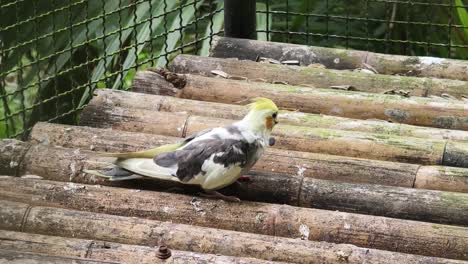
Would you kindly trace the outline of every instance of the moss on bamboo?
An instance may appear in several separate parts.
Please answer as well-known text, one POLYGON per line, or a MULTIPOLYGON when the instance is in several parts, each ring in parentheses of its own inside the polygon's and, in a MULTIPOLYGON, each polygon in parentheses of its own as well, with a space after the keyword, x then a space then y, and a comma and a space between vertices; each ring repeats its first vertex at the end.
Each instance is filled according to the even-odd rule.
POLYGON ((319 88, 327 88, 338 85, 350 85, 360 91, 375 93, 381 93, 391 90, 404 90, 413 96, 440 96, 446 94, 459 98, 463 95, 467 95, 468 82, 455 80, 405 76, 391 76, 380 74, 372 74, 342 70, 335 70, 316 67, 311 67, 289 66, 277 64, 261 63, 245 60, 213 58, 214 57, 202 57, 190 55, 179 55, 173 60, 169 66, 172 71, 179 73, 186 73, 201 74, 207 76, 212 76, 211 70, 217 69, 225 72, 230 76, 240 76, 248 79, 252 81, 265 81, 271 83, 277 81, 282 81, 294 85, 300 85, 305 84, 319 88))
POLYGON ((278 60, 298 60, 301 65, 307 65, 315 63, 320 63, 324 65, 328 68, 339 69, 354 69, 368 66, 369 65, 382 74, 394 74, 412 76, 430 77, 465 80, 468 80, 468 62, 460 60, 426 57, 404 56, 374 53, 365 51, 349 50, 318 47, 251 40, 216 37, 210 53, 213 57, 246 59, 251 60, 255 60, 259 56, 271 58, 278 60))
MULTIPOLYGON (((389 134, 422 138, 463 140, 468 141, 468 131, 453 130, 414 126, 396 123, 387 122, 382 120, 362 120, 292 111, 288 111, 282 110, 280 116, 280 123, 285 124, 355 131, 389 134)), ((125 108, 136 108, 167 112, 185 112, 189 114, 211 117, 234 119, 240 119, 246 114, 247 109, 243 106, 209 102, 203 102, 172 97, 164 97, 156 95, 148 95, 130 92, 119 92, 108 89, 99 89, 96 96, 93 99, 94 102, 111 106, 119 106, 125 108), (162 104, 154 104, 154 102, 162 100, 162 104)))

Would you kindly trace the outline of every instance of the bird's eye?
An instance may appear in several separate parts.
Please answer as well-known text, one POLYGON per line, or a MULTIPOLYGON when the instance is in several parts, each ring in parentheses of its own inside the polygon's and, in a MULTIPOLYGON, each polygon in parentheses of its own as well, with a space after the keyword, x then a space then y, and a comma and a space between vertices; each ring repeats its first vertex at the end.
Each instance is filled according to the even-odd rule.
POLYGON ((277 117, 277 113, 273 113, 272 117, 275 118, 277 117))

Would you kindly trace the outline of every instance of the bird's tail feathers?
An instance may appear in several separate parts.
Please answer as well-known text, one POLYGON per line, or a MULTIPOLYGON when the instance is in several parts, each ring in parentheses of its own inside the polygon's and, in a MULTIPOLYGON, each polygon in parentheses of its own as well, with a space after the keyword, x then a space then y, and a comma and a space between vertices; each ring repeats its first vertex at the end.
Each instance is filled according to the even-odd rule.
POLYGON ((124 159, 117 159, 114 164, 110 163, 103 163, 107 165, 112 165, 112 168, 105 168, 82 170, 86 173, 104 178, 106 178, 111 181, 129 180, 133 179, 146 178, 154 178, 162 180, 179 181, 179 179, 172 175, 173 168, 167 168, 158 166, 152 159, 144 158, 128 158, 124 159))
POLYGON ((119 181, 137 179, 143 178, 143 176, 135 174, 121 168, 115 167, 115 168, 108 170, 83 170, 85 173, 97 176, 108 179, 110 181, 119 181))
POLYGON ((173 151, 174 151, 180 147, 185 143, 181 142, 180 143, 170 144, 165 145, 152 149, 134 152, 120 153, 104 153, 100 154, 100 156, 105 157, 113 157, 121 159, 136 158, 149 158, 151 159, 157 155, 168 152, 173 151))

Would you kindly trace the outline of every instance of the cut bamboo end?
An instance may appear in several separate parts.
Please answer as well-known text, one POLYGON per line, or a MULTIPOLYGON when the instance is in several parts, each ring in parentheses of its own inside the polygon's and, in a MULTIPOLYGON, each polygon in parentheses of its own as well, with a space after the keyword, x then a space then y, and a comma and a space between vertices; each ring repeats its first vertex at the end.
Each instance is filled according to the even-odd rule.
POLYGON ((3 139, 0 145, 0 174, 14 175, 17 170, 22 158, 27 150, 27 143, 23 143, 17 140, 3 139))
POLYGON ((179 55, 169 64, 169 69, 174 72, 184 74, 199 74, 210 77, 214 77, 213 72, 218 71, 225 72, 228 79, 237 79, 244 78, 251 81, 261 81, 270 83, 283 82, 291 85, 306 86, 320 88, 349 87, 353 90, 371 93, 382 93, 403 90, 413 96, 436 96, 449 95, 458 98, 468 95, 468 82, 456 80, 413 77, 405 76, 394 76, 328 69, 313 66, 309 67, 303 67, 264 63, 259 63, 247 60, 229 59, 188 55, 179 55))
MULTIPOLYGON (((402 220, 394 219, 383 219, 367 223, 365 228, 364 222, 358 223, 359 215, 353 216, 331 211, 331 215, 337 215, 339 219, 338 223, 334 221, 325 226, 324 222, 328 222, 330 212, 315 216, 317 223, 322 222, 318 228, 309 229, 304 223, 299 230, 292 231, 304 240, 233 231, 165 222, 155 220, 79 211, 41 206, 32 206, 24 221, 23 230, 28 233, 67 236, 83 239, 91 238, 113 242, 149 246, 157 245, 161 242, 174 250, 190 250, 201 253, 230 255, 299 263, 334 263, 340 256, 339 251, 346 252, 350 262, 361 261, 373 263, 377 257, 381 258, 393 256, 398 257, 398 261, 402 261, 401 257, 407 257, 410 262, 417 258, 430 259, 424 257, 372 249, 361 248, 347 244, 335 244, 306 240, 311 236, 322 236, 329 240, 343 238, 356 240, 371 244, 375 247, 380 244, 380 239, 389 241, 385 243, 400 251, 413 251, 419 254, 427 253, 432 256, 440 254, 445 258, 467 259, 466 252, 466 230, 459 227, 436 225, 414 222, 411 229, 393 224, 402 220), (342 234, 333 232, 322 233, 322 225, 327 229, 345 229, 342 234), (379 235, 375 236, 375 230, 382 230, 390 236, 379 235), (415 237, 413 232, 419 233, 423 229, 427 229, 421 236, 415 237), (395 237, 404 237, 409 240, 389 240, 395 237), (449 240, 454 246, 449 249, 445 245, 449 240), (351 225, 340 226, 343 221, 351 225), (366 232, 372 228, 376 228, 370 234, 366 232), (355 233, 355 229, 358 235, 346 235, 355 233), (250 245, 263 245, 258 247, 254 247, 250 245), (356 222, 357 226, 350 224, 356 222), (363 226, 363 231, 358 226, 363 226), (372 236, 372 242, 368 241, 372 236)), ((21 203, 6 201, 0 201, 1 208, 6 218, 15 218, 8 212, 13 212, 15 207, 25 205, 21 203)), ((283 226, 282 213, 287 218, 291 211, 284 207, 278 214, 278 223, 283 226)), ((295 221, 295 226, 306 219, 308 214, 301 214, 295 221)), ((225 212, 215 213, 214 209, 205 209, 206 219, 208 214, 217 215, 225 212)), ((260 222, 267 226, 265 215, 260 212, 260 222)), ((204 201, 199 206, 207 205, 214 202, 204 201)), ((205 218, 199 211, 194 213, 205 218)), ((165 207, 155 209, 161 212, 165 207)), ((123 212, 130 212, 133 210, 124 210, 123 212)), ((214 204, 224 204, 218 201, 214 204)))
MULTIPOLYGON (((142 246, 125 244, 94 240, 71 238, 67 237, 51 236, 2 230, 0 233, 0 251, 8 250, 15 251, 20 251, 28 255, 33 254, 46 254, 54 258, 81 258, 80 261, 87 259, 93 261, 134 264, 147 264, 170 263, 179 264, 230 263, 278 264, 286 262, 275 262, 250 258, 244 258, 228 256, 220 256, 212 254, 203 254, 194 252, 175 250, 170 250, 170 256, 166 259, 161 259, 157 256, 163 255, 158 252, 158 247, 142 246)), ((60 263, 68 263, 60 259, 60 263)))
MULTIPOLYGON (((378 119, 407 124, 452 129, 468 130, 468 115, 464 101, 416 97, 406 97, 383 94, 372 94, 359 92, 339 91, 328 89, 316 89, 305 87, 234 80, 207 77, 187 74, 182 76, 186 84, 179 91, 176 96, 187 99, 224 103, 237 104, 248 99, 261 96, 270 98, 279 106, 284 108, 297 109, 303 112, 315 113, 361 119, 378 119)), ((153 82, 154 94, 160 94, 160 90, 169 85, 160 79, 151 79, 146 82, 153 82)), ((133 90, 139 92, 138 84, 134 84, 133 90)), ((147 75, 139 75, 138 78, 142 78, 147 75)))
MULTIPOLYGON (((394 123, 378 120, 366 120, 354 119, 323 115, 289 111, 280 111, 279 119, 281 124, 285 124, 312 127, 365 132, 383 134, 424 138, 456 140, 463 141, 468 141, 468 131, 441 129, 437 128, 423 127, 394 123)), ((117 106, 124 108, 138 108, 147 110, 169 112, 185 112, 190 115, 194 115, 230 119, 241 119, 248 111, 247 107, 236 105, 192 100, 173 97, 169 97, 130 92, 125 92, 109 89, 98 89, 92 100, 97 104, 105 104, 112 107, 117 106)))
MULTIPOLYGON (((276 125, 272 135, 278 139, 274 147, 283 149, 371 159, 431 165, 442 165, 460 167, 465 165, 463 157, 468 158, 468 151, 463 148, 446 148, 447 140, 430 140, 418 138, 405 137, 338 130, 325 129, 286 125, 276 125), (457 158, 443 159, 444 155, 456 154, 457 158)), ((206 129, 232 124, 233 120, 196 116, 185 113, 173 113, 116 107, 112 105, 101 104, 100 100, 92 101, 82 112, 80 121, 81 125, 92 126, 102 128, 110 128, 125 131, 151 133, 179 137, 184 137, 206 129)))
POLYGON ((448 59, 428 57, 404 56, 374 53, 370 52, 319 47, 272 42, 242 39, 237 39, 221 37, 215 37, 211 49, 210 56, 222 58, 236 58, 246 60, 255 60, 259 57, 265 57, 281 61, 288 60, 298 60, 302 66, 317 63, 323 64, 325 67, 333 69, 353 69, 371 67, 381 74, 393 74, 413 76, 442 78, 468 81, 468 62, 461 60, 448 59))
MULTIPOLYGON (((302 175, 283 175, 267 173, 252 174, 252 181, 239 185, 232 185, 223 192, 233 194, 244 200, 280 203, 309 207, 328 209, 402 218, 460 225, 468 225, 468 194, 414 189, 367 184, 340 183, 331 181, 307 178, 302 175)), ((198 191, 188 186, 178 185, 167 181, 145 180, 139 180, 124 182, 111 181, 85 173, 84 170, 98 170, 109 168, 109 162, 114 159, 101 157, 96 153, 42 145, 32 145, 22 161, 23 165, 17 173, 21 175, 27 174, 40 175, 46 179, 60 181, 130 187, 164 190, 173 189, 185 193, 193 193, 198 191)))

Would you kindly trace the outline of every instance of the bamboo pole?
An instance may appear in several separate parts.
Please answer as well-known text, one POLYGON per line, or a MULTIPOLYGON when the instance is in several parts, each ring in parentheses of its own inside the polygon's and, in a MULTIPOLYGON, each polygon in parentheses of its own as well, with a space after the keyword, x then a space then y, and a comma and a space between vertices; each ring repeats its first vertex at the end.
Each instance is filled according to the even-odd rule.
MULTIPOLYGON (((289 175, 299 174, 305 177, 359 183, 381 184, 393 186, 412 187, 419 167, 418 165, 380 161, 372 161, 360 159, 311 153, 271 149, 267 149, 264 155, 253 168, 254 171, 283 173, 289 175)), ((137 151, 175 142, 181 139, 173 137, 166 137, 150 134, 129 132, 78 126, 69 126, 46 123, 37 123, 33 129, 30 136, 33 142, 71 148, 91 149, 95 151, 106 152, 126 152, 137 151)), ((442 189, 456 189, 461 187, 464 191, 468 192, 468 169, 460 169, 459 179, 466 180, 466 183, 452 181, 453 175, 449 174, 446 180, 441 174, 441 179, 445 179, 443 184, 437 186, 442 189)))
MULTIPOLYGON (((359 248, 348 244, 334 244, 256 234, 171 223, 132 217, 127 217, 47 207, 26 205, 30 211, 17 214, 16 207, 25 207, 25 204, 7 201, 0 201, 0 211, 5 219, 24 218, 22 228, 25 232, 50 235, 71 236, 78 238, 103 240, 111 242, 152 246, 162 242, 170 248, 177 250, 189 250, 202 253, 249 257, 298 263, 334 263, 344 257, 351 263, 371 263, 385 259, 390 261, 395 258, 402 263, 414 261, 414 256, 372 249, 359 248)), ((452 247, 443 244, 443 251, 428 250, 434 245, 433 241, 426 243, 418 252, 426 252, 432 256, 440 253, 447 258, 466 259, 466 244, 458 232, 457 234, 449 237, 442 236, 441 241, 449 242, 452 247), (463 243, 455 243, 459 240, 463 243)), ((407 247, 402 247, 397 250, 408 251, 415 246, 409 243, 407 247)), ((432 233, 439 233, 438 229, 432 228, 432 233)), ((415 243, 422 244, 420 240, 414 238, 415 243)), ((459 231, 464 231, 460 228, 450 227, 459 231)), ((328 233, 328 237, 335 235, 328 233)), ((4 224, 0 222, 0 228, 4 224)), ((416 260, 421 257, 417 256, 416 260)), ((314 229, 310 233, 314 233, 314 229)))
POLYGON ((170 263, 174 264, 221 263, 245 263, 264 264, 268 263, 275 264, 279 264, 279 262, 275 262, 250 258, 243 258, 227 256, 222 256, 185 251, 171 250, 171 256, 167 259, 158 259, 158 247, 141 246, 116 243, 104 241, 41 235, 1 230, 0 233, 0 250, 11 250, 19 251, 30 254, 46 254, 50 256, 61 257, 70 257, 91 259, 95 261, 106 261, 131 264, 145 264, 170 263))
MULTIPOLYGON (((274 147, 283 149, 371 159, 392 161, 430 165, 442 165, 458 167, 468 167, 468 143, 456 142, 456 148, 446 148, 447 141, 405 137, 350 131, 315 128, 286 125, 276 125, 272 135, 277 139, 274 147), (444 159, 444 154, 453 157, 444 159)), ((179 137, 184 137, 206 129, 231 124, 233 120, 196 116, 185 113, 173 113, 116 107, 102 104, 98 101, 91 101, 81 113, 80 124, 100 128, 110 128, 125 131, 151 133, 179 137)))
POLYGON ((454 192, 468 192, 467 185, 468 177, 464 176, 466 172, 465 168, 461 168, 442 166, 421 166, 418 170, 413 187, 415 188, 437 190, 442 190, 454 192))
POLYGON ((181 98, 232 104, 242 102, 247 99, 261 96, 270 98, 281 107, 297 109, 303 112, 316 113, 361 119, 378 119, 407 124, 452 129, 468 130, 468 121, 467 103, 460 100, 452 100, 418 97, 406 97, 383 94, 373 94, 350 91, 341 91, 285 85, 206 77, 188 74, 175 77, 170 73, 163 73, 171 82, 165 81, 160 78, 149 78, 157 73, 145 71, 136 76, 133 85, 133 91, 154 94, 167 94, 176 96, 181 98), (178 86, 174 87, 172 82, 177 82, 178 86), (143 87, 141 83, 148 83, 143 87))
MULTIPOLYGON (((377 184, 403 187, 462 192, 468 192, 468 169, 442 166, 422 166, 409 164, 351 158, 313 153, 267 149, 263 156, 252 169, 253 171, 282 173, 288 175, 299 174, 306 177, 344 182, 377 184)), ((181 139, 152 134, 138 133, 88 127, 61 125, 57 124, 39 122, 34 126, 30 135, 31 142, 71 148, 89 149, 102 152, 128 152, 137 151, 175 142, 181 139)))
POLYGON ((293 85, 305 85, 320 88, 329 88, 333 86, 352 86, 355 90, 370 93, 383 93, 391 91, 405 90, 412 96, 437 96, 448 95, 459 98, 468 95, 468 82, 455 80, 401 76, 394 76, 337 70, 314 67, 304 67, 265 63, 259 63, 247 60, 227 59, 187 55, 183 54, 178 56, 173 59, 169 66, 170 70, 177 73, 188 74, 200 74, 208 77, 213 76, 213 70, 225 72, 230 77, 236 79, 240 77, 253 81, 262 81, 270 83, 283 82, 293 85))
POLYGON ((468 81, 468 62, 461 60, 448 59, 428 57, 408 56, 404 56, 375 53, 364 51, 347 50, 330 48, 308 46, 273 42, 215 37, 211 48, 210 56, 222 58, 235 58, 247 60, 255 60, 258 56, 270 58, 282 61, 285 60, 298 60, 301 65, 309 65, 315 63, 319 63, 324 65, 328 68, 337 69, 347 69, 366 68, 366 64, 369 65, 379 73, 384 74, 393 74, 424 77, 433 77, 468 81))
POLYGON ((400 251, 397 248, 406 248, 405 253, 426 254, 427 249, 434 253, 446 251, 446 245, 442 242, 456 234, 461 240, 457 241, 462 244, 468 240, 468 229, 456 227, 377 217, 324 211, 315 209, 296 208, 283 205, 252 203, 232 204, 171 193, 164 193, 132 190, 108 187, 98 187, 90 185, 81 185, 39 180, 28 180, 13 178, 0 180, 0 198, 6 200, 27 203, 36 206, 58 207, 72 209, 83 210, 100 213, 136 217, 164 221, 267 235, 295 238, 303 236, 301 229, 313 227, 313 231, 305 239, 338 243, 350 243, 364 247, 368 246, 368 236, 373 236, 372 247, 380 249, 400 251), (337 234, 331 238, 327 237, 330 233, 337 234), (358 232, 360 236, 349 236, 358 232), (11 186, 17 186, 12 191, 11 186))
MULTIPOLYGON (((295 206, 336 210, 409 219, 468 226, 468 194, 452 192, 445 192, 367 184, 342 183, 305 177, 301 175, 291 175, 251 173, 252 178, 249 182, 241 184, 234 184, 224 190, 224 193, 235 195, 244 200, 290 204, 295 206)), ((109 167, 101 162, 109 162, 113 159, 99 157, 96 153, 85 151, 40 145, 32 145, 22 161, 22 165, 16 175, 30 174, 39 175, 49 180, 119 186, 157 190, 174 190, 184 193, 196 193, 199 189, 166 181, 158 181, 151 179, 146 179, 123 182, 107 181, 106 179, 83 173, 83 169, 101 169, 109 167)))
POLYGON ((21 252, 5 250, 0 250, 0 263, 21 264, 64 264, 68 263, 73 264, 118 264, 118 262, 99 261, 87 259, 79 258, 62 257, 52 256, 45 254, 37 254, 21 252))
MULTIPOLYGON (((427 127, 422 127, 396 123, 392 123, 380 120, 364 120, 298 112, 282 110, 279 115, 281 124, 285 124, 303 126, 365 132, 403 136, 438 139, 442 139, 468 141, 468 131, 452 130, 427 127)), ((97 104, 105 104, 111 106, 119 106, 125 108, 137 108, 156 111, 169 112, 186 112, 192 115, 231 119, 241 119, 248 111, 247 107, 243 106, 210 102, 206 102, 165 96, 153 95, 108 89, 98 89, 93 99, 97 104)), ((157 73, 147 71, 151 75, 157 73)))

